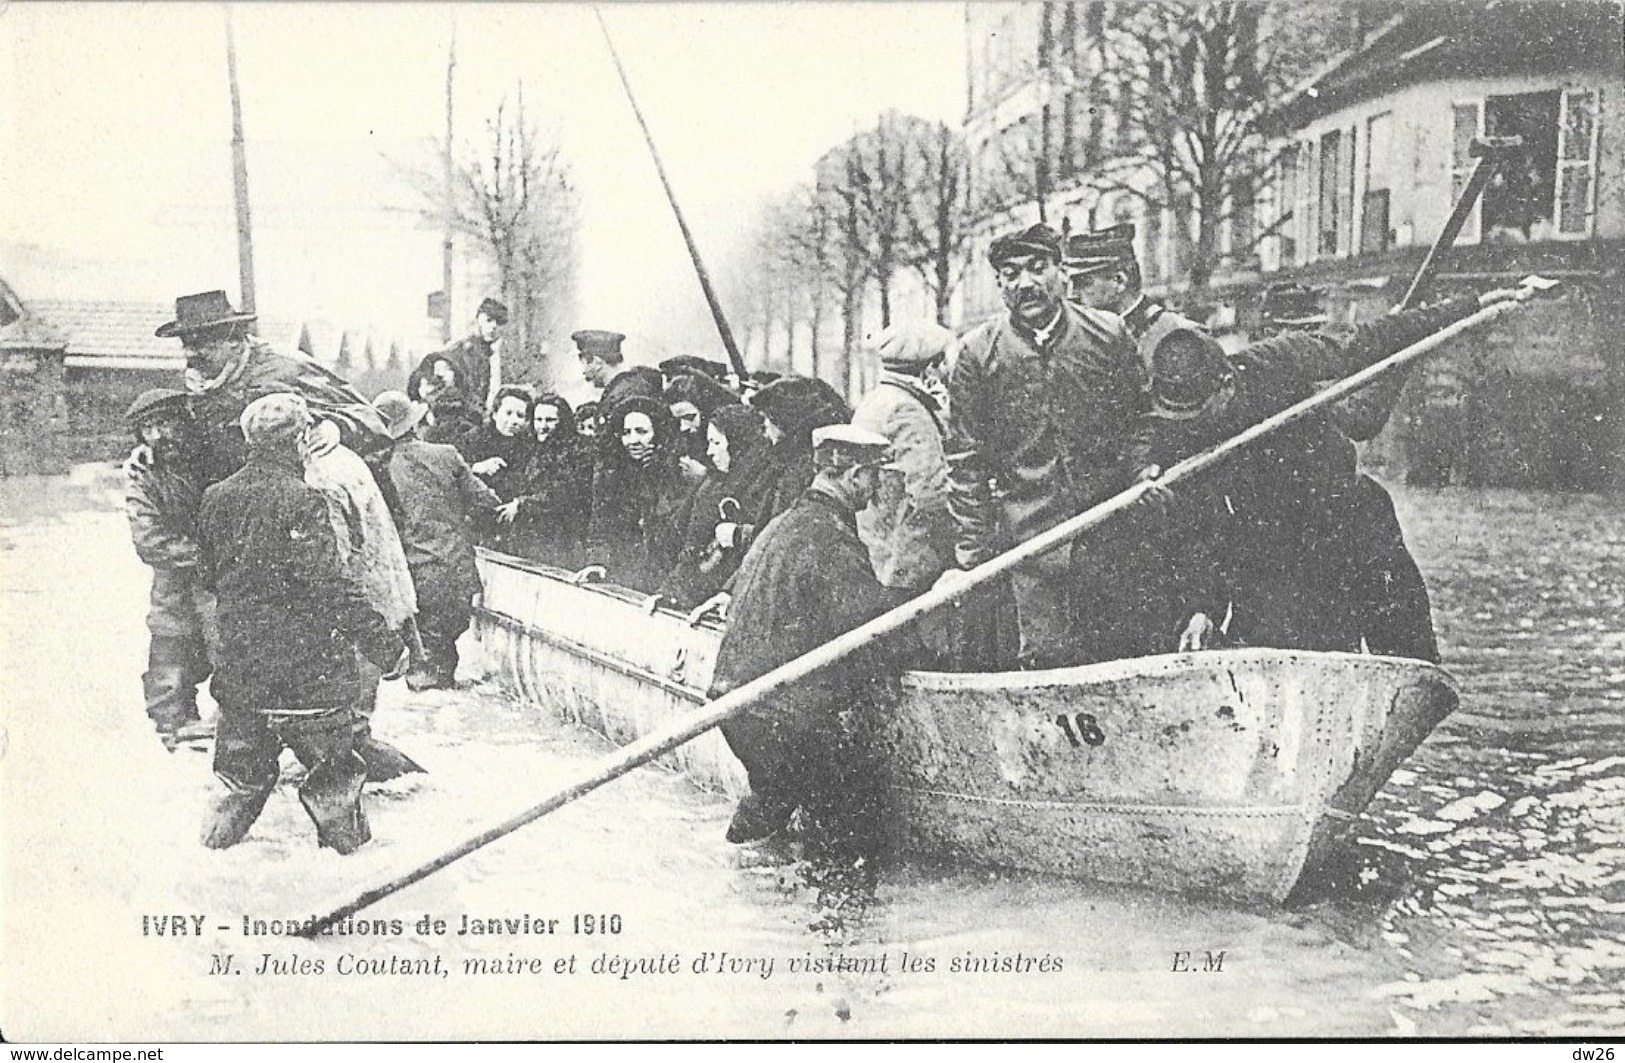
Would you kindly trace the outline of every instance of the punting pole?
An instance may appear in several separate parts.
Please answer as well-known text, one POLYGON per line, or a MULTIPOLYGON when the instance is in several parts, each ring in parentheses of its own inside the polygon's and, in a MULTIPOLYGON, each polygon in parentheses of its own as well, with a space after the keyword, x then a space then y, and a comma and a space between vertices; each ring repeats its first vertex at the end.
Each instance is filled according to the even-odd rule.
POLYGON ((614 65, 636 119, 648 146, 658 175, 674 214, 722 343, 735 373, 742 381, 749 375, 707 271, 694 238, 679 204, 650 130, 639 106, 601 10, 595 6, 594 11, 614 65))
POLYGON ((1171 486, 1201 473, 1258 440, 1331 405, 1395 368, 1416 362, 1459 335, 1498 318, 1518 303, 1508 300, 1488 306, 1405 349, 1330 386, 1205 451, 1173 464, 1158 480, 1139 483, 973 569, 958 586, 934 588, 705 705, 687 718, 624 746, 526 810, 488 828, 429 861, 366 890, 321 915, 302 934, 311 936, 689 741, 758 702, 933 611, 960 598, 973 589, 1065 543, 1136 504, 1153 485, 1171 486))

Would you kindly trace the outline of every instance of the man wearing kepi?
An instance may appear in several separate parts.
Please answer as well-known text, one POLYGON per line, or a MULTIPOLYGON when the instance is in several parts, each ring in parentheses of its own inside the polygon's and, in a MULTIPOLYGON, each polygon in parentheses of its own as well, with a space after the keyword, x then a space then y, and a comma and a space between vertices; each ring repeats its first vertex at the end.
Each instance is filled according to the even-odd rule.
MULTIPOLYGON (((950 378, 949 505, 958 530, 956 560, 960 569, 971 568, 1106 499, 1126 485, 1119 466, 1124 442, 1140 406, 1143 375, 1135 348, 1117 315, 1065 303, 1060 234, 1044 224, 997 238, 988 250, 1009 315, 967 335, 950 378)), ((1070 550, 1061 547, 1017 569, 1011 576, 1020 632, 1019 664, 1026 668, 1058 667, 1089 659, 1090 647, 1080 645, 1072 620, 1070 550)), ((961 579, 950 569, 939 582, 961 579)))
POLYGON ((138 441, 151 454, 148 462, 127 464, 125 507, 137 556, 153 570, 147 625, 150 633, 148 667, 142 678, 147 712, 167 749, 209 738, 214 730, 199 719, 197 689, 210 675, 214 636, 214 599, 199 577, 200 550, 197 539, 197 520, 204 486, 196 452, 197 439, 185 392, 157 387, 143 392, 126 413, 138 441))
MULTIPOLYGON (((872 502, 889 452, 884 436, 845 424, 816 429, 813 436, 816 473, 812 484, 792 507, 765 526, 737 573, 728 626, 718 651, 711 697, 719 697, 849 631, 885 611, 888 595, 876 578, 856 528, 856 513, 872 502)), ((764 839, 784 827, 797 808, 802 808, 822 836, 838 845, 859 843, 871 814, 877 780, 863 740, 866 724, 891 675, 883 653, 871 647, 848 656, 720 725, 724 736, 747 770, 752 791, 741 801, 726 834, 731 843, 764 839)))
POLYGON ((359 801, 367 769, 354 748, 353 706, 359 681, 355 657, 358 648, 376 666, 397 674, 406 667, 404 643, 340 569, 333 533, 323 495, 305 484, 300 444, 313 419, 303 399, 293 394, 272 394, 249 403, 239 422, 249 451, 244 467, 205 493, 199 523, 204 568, 218 596, 220 654, 212 689, 220 707, 213 770, 227 791, 214 802, 202 839, 209 848, 227 848, 245 837, 277 782, 280 750, 289 747, 309 770, 298 796, 317 828, 318 843, 349 854, 372 836, 359 801))

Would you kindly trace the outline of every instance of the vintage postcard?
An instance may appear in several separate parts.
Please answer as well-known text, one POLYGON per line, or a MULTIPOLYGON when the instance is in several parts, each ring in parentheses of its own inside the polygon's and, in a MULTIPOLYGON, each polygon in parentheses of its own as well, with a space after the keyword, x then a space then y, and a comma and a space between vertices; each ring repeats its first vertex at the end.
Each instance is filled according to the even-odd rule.
POLYGON ((13 1043, 665 1040, 1617 1038, 1625 1028, 1625 367, 1620 356, 1625 170, 1621 9, 1614 3, 943 3, 0 4, 0 380, 0 1036, 13 1043))

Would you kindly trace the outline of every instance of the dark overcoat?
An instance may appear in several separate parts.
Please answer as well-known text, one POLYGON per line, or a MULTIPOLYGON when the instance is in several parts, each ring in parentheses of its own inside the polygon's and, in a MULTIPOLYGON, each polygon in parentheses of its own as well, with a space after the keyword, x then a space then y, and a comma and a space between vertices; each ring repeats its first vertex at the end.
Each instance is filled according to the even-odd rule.
MULTIPOLYGON (((761 532, 736 575, 728 625, 717 654, 711 696, 718 697, 880 615, 889 603, 889 595, 873 574, 867 550, 857 535, 855 516, 846 504, 814 486, 761 532)), ((888 673, 880 649, 864 649, 794 685, 748 713, 781 728, 820 731, 833 727, 840 711, 861 708, 883 694, 888 673)))
POLYGON ((444 611, 449 607, 465 606, 482 589, 475 561, 472 517, 501 505, 501 499, 473 473, 455 447, 410 439, 395 445, 388 471, 397 488, 403 512, 401 539, 416 588, 421 611, 444 611))
POLYGON ((403 643, 340 568, 327 506, 319 492, 305 484, 300 462, 253 453, 244 467, 205 492, 200 512, 199 535, 204 569, 217 594, 220 652, 211 689, 221 704, 259 712, 312 712, 350 705, 358 691, 357 650, 382 669, 394 665, 403 643))
POLYGON ((950 375, 949 474, 949 505, 958 533, 956 552, 959 567, 969 568, 998 554, 1003 536, 1020 543, 1127 486, 1120 469, 1124 446, 1143 401, 1143 374, 1135 347, 1117 316, 1064 303, 1059 330, 1040 348, 1006 317, 982 326, 967 337, 950 375))

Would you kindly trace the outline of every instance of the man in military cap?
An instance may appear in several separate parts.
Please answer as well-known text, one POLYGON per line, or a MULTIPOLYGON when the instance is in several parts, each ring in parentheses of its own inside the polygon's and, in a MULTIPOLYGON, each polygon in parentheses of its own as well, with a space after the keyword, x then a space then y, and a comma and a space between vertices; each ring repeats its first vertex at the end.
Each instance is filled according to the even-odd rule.
MULTIPOLYGON (((816 472, 811 486, 757 537, 736 575, 727 628, 718 651, 711 696, 721 696, 835 638, 884 612, 888 599, 857 533, 856 516, 875 496, 890 451, 883 435, 842 423, 813 431, 816 472)), ((747 769, 752 790, 740 803, 726 836, 735 844, 765 838, 784 827, 798 806, 836 843, 860 841, 876 792, 876 776, 863 739, 867 719, 893 672, 885 655, 872 648, 853 654, 721 726, 728 743, 747 769)))
POLYGON ((368 603, 361 587, 342 571, 327 506, 319 492, 305 483, 301 445, 314 419, 301 396, 280 392, 251 401, 239 420, 249 455, 244 467, 205 492, 198 521, 202 566, 218 597, 220 648, 212 690, 221 708, 212 767, 225 789, 214 801, 202 840, 210 848, 227 848, 244 838, 277 783, 280 750, 291 748, 309 771, 299 788, 300 800, 316 826, 318 843, 349 854, 371 837, 360 802, 367 767, 355 751, 354 706, 359 690, 357 650, 390 678, 405 671, 407 656, 403 641, 368 603))
POLYGON ((450 362, 459 386, 464 390, 463 399, 473 408, 477 418, 483 416, 493 396, 493 382, 500 384, 500 358, 496 349, 509 319, 509 309, 497 299, 486 297, 480 304, 475 315, 473 329, 469 335, 449 348, 426 355, 409 376, 406 392, 413 397, 420 394, 420 381, 434 375, 434 364, 438 359, 450 362))
POLYGON ((663 375, 658 369, 627 366, 621 346, 626 337, 621 333, 605 330, 589 329, 573 332, 572 339, 576 345, 583 375, 590 384, 602 390, 598 401, 600 423, 607 423, 615 408, 628 399, 639 396, 661 401, 664 385, 663 375))
POLYGON ((349 447, 363 453, 385 438, 382 418, 347 381, 303 352, 282 353, 252 334, 255 315, 233 309, 223 289, 180 297, 176 301, 176 319, 157 328, 156 336, 179 338, 187 355, 186 385, 201 437, 206 484, 220 481, 240 467, 247 456, 238 420, 249 402, 270 393, 291 391, 304 397, 311 409, 338 425, 349 447))
POLYGON ((212 671, 215 601, 199 576, 200 551, 196 526, 204 488, 196 428, 185 391, 157 387, 143 392, 127 411, 127 419, 149 460, 126 465, 125 508, 136 553, 153 571, 147 623, 149 630, 148 667, 142 678, 147 713, 168 750, 210 737, 214 729, 200 721, 196 692, 212 671))
MULTIPOLYGON (((956 562, 967 570, 1067 519, 1127 486, 1121 471, 1122 448, 1142 401, 1142 369, 1132 340, 1116 314, 1067 303, 1060 233, 1039 224, 995 239, 988 252, 1009 314, 966 335, 949 381, 949 506, 957 527, 956 562)), ((1067 549, 1057 549, 1011 573, 1020 631, 1019 664, 1029 668, 1056 667, 1088 659, 1092 651, 1078 643, 1072 622, 1072 576, 1067 549)), ((958 579, 952 569, 942 579, 958 579)))
POLYGON ((1197 328, 1196 323, 1170 310, 1144 294, 1142 275, 1133 246, 1137 229, 1132 223, 1122 223, 1108 228, 1069 237, 1063 265, 1069 276, 1072 297, 1083 305, 1117 314, 1122 318, 1125 327, 1140 349, 1142 364, 1149 368, 1146 334, 1160 324, 1162 328, 1197 328))

